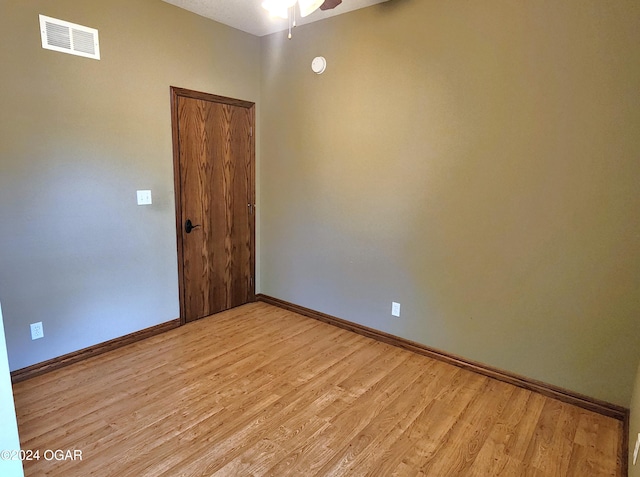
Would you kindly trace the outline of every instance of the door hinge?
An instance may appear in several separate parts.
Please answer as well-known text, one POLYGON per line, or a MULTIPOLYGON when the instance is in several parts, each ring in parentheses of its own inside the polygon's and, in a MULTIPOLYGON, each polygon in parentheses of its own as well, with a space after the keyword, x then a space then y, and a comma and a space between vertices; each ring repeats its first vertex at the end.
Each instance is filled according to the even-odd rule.
POLYGON ((253 278, 251 275, 249 278, 249 287, 252 288, 253 288, 254 284, 253 286, 253 278))
POLYGON ((253 215, 255 211, 255 204, 248 204, 249 212, 250 215, 253 215))
POLYGON ((250 137, 254 136, 253 135, 253 127, 250 127, 250 137))

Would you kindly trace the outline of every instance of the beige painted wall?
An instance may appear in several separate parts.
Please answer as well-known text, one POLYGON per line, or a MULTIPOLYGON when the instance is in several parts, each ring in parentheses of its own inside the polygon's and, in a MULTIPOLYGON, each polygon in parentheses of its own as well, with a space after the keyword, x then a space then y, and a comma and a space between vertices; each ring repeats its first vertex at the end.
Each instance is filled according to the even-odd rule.
POLYGON ((277 33, 262 41, 262 259, 261 292, 478 361, 624 406, 629 405, 640 347, 640 193, 640 3, 636 1, 565 0, 537 2, 396 0, 296 29, 292 41, 277 33), (327 57, 328 69, 321 77, 310 72, 311 59, 318 54, 327 57), (402 317, 390 317, 391 300, 402 303, 402 317))
POLYGON ((258 102, 260 91, 260 39, 211 21, 158 0, 19 0, 0 1, 0 89, 3 93, 0 116, 0 296, 3 306, 11 369, 17 369, 173 319, 179 316, 170 110, 170 85, 258 102), (38 13, 99 29, 102 60, 98 61, 41 49, 38 13), (136 206, 136 189, 152 189, 153 206, 136 206), (43 321, 45 339, 30 341, 29 323, 43 321))

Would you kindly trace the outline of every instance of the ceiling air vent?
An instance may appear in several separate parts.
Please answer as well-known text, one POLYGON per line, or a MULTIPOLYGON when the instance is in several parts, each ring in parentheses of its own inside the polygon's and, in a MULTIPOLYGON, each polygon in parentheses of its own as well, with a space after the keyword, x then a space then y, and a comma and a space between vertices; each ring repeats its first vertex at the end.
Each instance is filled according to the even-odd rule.
POLYGON ((42 43, 43 48, 99 60, 100 58, 98 35, 98 30, 42 15, 39 14, 42 43))

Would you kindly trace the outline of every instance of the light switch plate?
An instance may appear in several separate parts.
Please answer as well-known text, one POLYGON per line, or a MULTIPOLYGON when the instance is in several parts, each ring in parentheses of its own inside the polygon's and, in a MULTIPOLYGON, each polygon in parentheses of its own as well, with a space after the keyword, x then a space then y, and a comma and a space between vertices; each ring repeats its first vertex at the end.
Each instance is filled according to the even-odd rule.
POLYGON ((638 453, 640 449, 640 433, 638 433, 638 436, 635 445, 633 456, 633 465, 636 465, 637 457, 638 457, 638 453))
POLYGON ((137 193, 137 204, 140 205, 148 205, 152 204, 152 199, 151 190, 138 190, 137 193))

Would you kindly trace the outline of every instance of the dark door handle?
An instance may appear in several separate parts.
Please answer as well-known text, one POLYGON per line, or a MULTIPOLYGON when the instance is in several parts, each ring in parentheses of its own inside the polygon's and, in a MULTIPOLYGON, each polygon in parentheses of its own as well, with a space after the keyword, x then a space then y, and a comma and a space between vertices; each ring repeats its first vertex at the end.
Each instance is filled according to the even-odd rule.
POLYGON ((192 223, 190 219, 187 219, 185 223, 185 230, 187 234, 191 233, 192 230, 201 226, 200 224, 194 225, 192 223))

